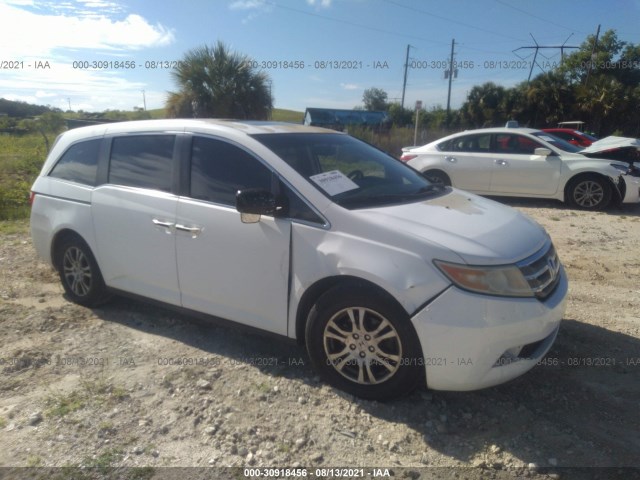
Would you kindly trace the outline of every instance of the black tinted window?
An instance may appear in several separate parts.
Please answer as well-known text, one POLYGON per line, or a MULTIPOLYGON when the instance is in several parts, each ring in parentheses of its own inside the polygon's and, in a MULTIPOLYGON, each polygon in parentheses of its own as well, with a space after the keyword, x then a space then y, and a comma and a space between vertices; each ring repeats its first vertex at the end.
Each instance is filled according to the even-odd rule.
POLYGON ((250 188, 258 188, 271 191, 271 173, 269 169, 248 153, 240 148, 226 142, 208 138, 194 137, 192 149, 190 195, 194 198, 234 206, 236 194, 239 190, 250 188))
POLYGON ((496 134, 495 151, 496 153, 507 154, 523 154, 530 155, 534 154, 535 149, 542 147, 542 145, 527 137, 515 134, 496 134))
POLYGON ((95 139, 78 143, 71 146, 63 155, 51 171, 50 176, 83 184, 94 186, 96 182, 96 178, 98 159, 101 139, 95 139))
POLYGON ((455 138, 451 140, 450 151, 462 152, 485 153, 489 153, 491 142, 491 134, 480 134, 478 135, 469 135, 455 138))
POLYGON ((287 212, 287 217, 292 219, 301 220, 313 223, 324 224, 324 220, 315 213, 312 208, 308 206, 306 202, 301 199, 294 191, 283 183, 281 183, 280 187, 282 194, 286 198, 287 212))
POLYGON ((114 138, 112 145, 109 178, 109 183, 130 186, 154 189, 170 192, 172 184, 172 176, 173 154, 175 139, 175 135, 139 135, 114 138))

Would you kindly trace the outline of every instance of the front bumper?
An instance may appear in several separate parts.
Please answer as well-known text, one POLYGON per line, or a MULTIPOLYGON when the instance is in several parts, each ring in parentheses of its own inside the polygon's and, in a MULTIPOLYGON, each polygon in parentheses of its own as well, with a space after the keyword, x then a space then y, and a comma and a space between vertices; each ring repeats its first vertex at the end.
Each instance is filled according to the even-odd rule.
POLYGON ((640 202, 640 177, 632 175, 625 175, 621 177, 625 185, 623 198, 621 203, 636 203, 640 202))
POLYGON ((493 297, 464 291, 454 286, 450 287, 414 316, 412 320, 421 344, 428 388, 436 390, 469 391, 492 386, 508 381, 530 370, 546 354, 556 337, 566 305, 568 283, 565 271, 561 266, 559 281, 553 293, 543 301, 532 298, 493 297))

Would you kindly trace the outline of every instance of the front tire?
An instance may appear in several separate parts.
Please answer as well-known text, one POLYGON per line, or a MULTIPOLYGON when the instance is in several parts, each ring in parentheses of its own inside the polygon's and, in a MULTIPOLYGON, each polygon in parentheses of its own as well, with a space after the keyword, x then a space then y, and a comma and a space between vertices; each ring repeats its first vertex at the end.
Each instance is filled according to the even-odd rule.
POLYGON ((75 303, 89 307, 95 306, 105 302, 109 297, 104 281, 96 261, 88 245, 78 237, 69 237, 64 239, 58 249, 57 260, 57 267, 61 282, 68 298, 75 303))
POLYGON ((331 385, 361 398, 377 400, 386 400, 410 393, 424 378, 421 350, 416 333, 406 312, 394 302, 369 289, 361 287, 335 287, 321 296, 310 312, 306 328, 306 343, 311 362, 324 380, 331 385))
POLYGON ((611 200, 612 194, 611 186, 606 179, 597 175, 585 175, 572 180, 569 185, 567 191, 568 199, 571 204, 578 208, 588 210, 601 210, 608 206, 611 200))

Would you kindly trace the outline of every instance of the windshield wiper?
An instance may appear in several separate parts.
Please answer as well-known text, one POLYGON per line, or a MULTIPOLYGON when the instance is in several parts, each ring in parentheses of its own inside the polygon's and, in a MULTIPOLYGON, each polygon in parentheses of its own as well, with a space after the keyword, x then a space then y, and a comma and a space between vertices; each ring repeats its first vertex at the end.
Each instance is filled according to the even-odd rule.
POLYGON ((446 186, 435 184, 430 184, 422 187, 416 191, 408 193, 386 194, 359 196, 348 197, 338 201, 339 205, 346 206, 372 205, 410 201, 440 193, 446 190, 446 186))

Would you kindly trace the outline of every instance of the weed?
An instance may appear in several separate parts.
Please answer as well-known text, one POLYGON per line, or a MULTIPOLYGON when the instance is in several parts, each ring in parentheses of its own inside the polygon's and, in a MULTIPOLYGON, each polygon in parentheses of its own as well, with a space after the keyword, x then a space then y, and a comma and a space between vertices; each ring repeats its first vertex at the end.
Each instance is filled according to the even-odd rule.
POLYGON ((81 395, 79 391, 74 391, 67 395, 55 395, 47 399, 46 403, 49 407, 45 413, 48 416, 62 417, 68 414, 81 409, 85 406, 87 400, 85 396, 81 395))
POLYGON ((264 382, 261 383, 256 385, 257 390, 262 393, 269 393, 271 390, 271 388, 268 383, 264 382))
POLYGON ((42 459, 39 457, 35 455, 29 455, 27 458, 26 463, 26 467, 37 467, 41 465, 42 465, 42 459))

